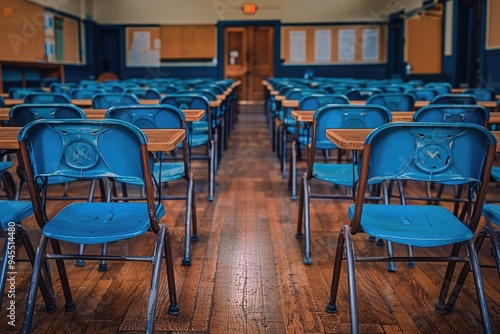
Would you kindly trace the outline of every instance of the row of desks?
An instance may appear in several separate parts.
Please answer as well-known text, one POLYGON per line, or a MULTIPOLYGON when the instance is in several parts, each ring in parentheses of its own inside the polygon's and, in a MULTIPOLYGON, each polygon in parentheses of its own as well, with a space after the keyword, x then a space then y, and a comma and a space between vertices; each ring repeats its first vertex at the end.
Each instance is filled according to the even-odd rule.
MULTIPOLYGON (((183 114, 184 112, 186 122, 192 122, 201 120, 203 118, 205 111, 202 109, 183 109, 183 114)), ((83 110, 86 114, 88 119, 103 119, 108 109, 100 109, 84 108, 83 110)), ((0 108, 0 121, 5 121, 9 120, 9 116, 10 108, 0 108)))
MULTIPOLYGON (((92 108, 92 99, 71 99, 71 103, 82 108, 92 108)), ((21 104, 25 103, 23 99, 5 99, 5 107, 11 107, 15 105, 21 104)), ((217 100, 213 101, 210 101, 210 107, 219 107, 226 96, 226 94, 222 95, 217 95, 217 100)), ((151 100, 141 99, 140 102, 142 104, 159 104, 160 100, 155 99, 151 100)))

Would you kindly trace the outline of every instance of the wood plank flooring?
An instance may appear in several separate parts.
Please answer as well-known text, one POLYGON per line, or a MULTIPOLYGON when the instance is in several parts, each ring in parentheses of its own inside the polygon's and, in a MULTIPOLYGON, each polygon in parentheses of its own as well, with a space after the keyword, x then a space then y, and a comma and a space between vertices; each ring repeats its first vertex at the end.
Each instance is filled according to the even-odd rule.
MULTIPOLYGON (((340 226, 348 222, 346 213, 349 202, 314 199, 311 207, 313 264, 303 265, 303 240, 295 238, 298 203, 291 200, 286 180, 282 179, 277 158, 271 147, 270 136, 261 105, 240 106, 239 120, 231 134, 228 149, 224 153, 216 179, 215 201, 207 202, 207 178, 205 165, 200 161, 194 162, 200 240, 192 243, 192 266, 182 266, 184 223, 184 204, 181 200, 164 202, 167 213, 164 219, 172 234, 178 299, 181 312, 176 316, 168 315, 168 293, 166 280, 161 281, 156 316, 155 333, 350 333, 345 266, 341 278, 337 315, 325 313, 331 279, 334 253, 340 226)), ((359 322, 361 333, 481 333, 482 329, 473 281, 470 275, 453 312, 444 316, 434 313, 434 307, 445 265, 419 263, 412 269, 400 262, 396 273, 388 272, 384 263, 357 264, 359 322)), ((52 275, 58 308, 54 313, 46 314, 42 300, 38 297, 31 333, 143 333, 150 279, 149 264, 110 262, 108 272, 98 272, 98 262, 87 262, 83 268, 68 260, 67 267, 76 310, 71 312, 64 311, 64 300, 55 266, 51 263, 52 275)), ((29 264, 16 262, 16 327, 9 326, 6 309, 9 300, 5 294, 0 317, 0 333, 20 332, 31 270, 29 264)), ((482 268, 494 332, 500 333, 500 284, 495 268, 482 268)), ((152 249, 154 235, 148 234, 138 239, 109 244, 110 254, 136 254, 152 249)), ((385 248, 369 242, 365 236, 358 236, 354 244, 358 254, 385 254, 385 248)), ((36 245, 40 233, 30 217, 24 223, 36 245)), ((492 266, 493 262, 487 240, 480 254, 482 263, 492 266)), ((169 192, 183 191, 183 186, 173 184, 165 190, 169 192)), ((85 252, 100 253, 100 246, 90 246, 85 252)), ((492 196, 500 196, 500 189, 492 185, 492 196)), ((66 250, 77 251, 74 245, 63 245, 66 250)), ((394 251, 406 254, 405 248, 396 246, 394 251)), ((17 250, 18 259, 25 256, 20 246, 17 250)), ((54 211, 62 204, 49 202, 54 211)), ((326 185, 325 191, 340 191, 326 185)), ((426 250, 415 250, 425 255, 426 250)), ((85 187, 76 190, 83 192, 85 187)))

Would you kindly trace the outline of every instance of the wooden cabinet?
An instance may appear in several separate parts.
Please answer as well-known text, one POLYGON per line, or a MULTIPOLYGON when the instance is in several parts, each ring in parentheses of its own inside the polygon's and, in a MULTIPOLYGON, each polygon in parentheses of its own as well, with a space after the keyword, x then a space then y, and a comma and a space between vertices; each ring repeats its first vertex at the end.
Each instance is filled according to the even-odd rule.
POLYGON ((160 30, 161 40, 161 60, 187 60, 191 59, 198 60, 215 58, 216 54, 216 41, 215 26, 211 25, 163 25, 160 30))

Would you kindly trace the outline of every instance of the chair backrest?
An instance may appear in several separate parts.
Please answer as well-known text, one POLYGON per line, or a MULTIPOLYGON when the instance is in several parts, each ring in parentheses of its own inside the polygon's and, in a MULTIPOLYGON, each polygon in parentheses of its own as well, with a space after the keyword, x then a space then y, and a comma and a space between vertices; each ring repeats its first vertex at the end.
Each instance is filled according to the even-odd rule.
POLYGON ((22 104, 11 107, 9 114, 10 122, 12 126, 22 127, 35 120, 44 119, 85 119, 86 115, 84 111, 76 105, 70 104, 22 104))
MULTIPOLYGON (((158 223, 155 214, 154 192, 151 173, 154 163, 154 157, 147 152, 147 137, 140 129, 130 123, 119 120, 65 120, 39 120, 29 123, 19 132, 18 139, 22 143, 21 150, 22 161, 24 166, 29 166, 26 170, 27 179, 32 199, 37 196, 38 180, 54 176, 67 177, 73 179, 92 179, 113 177, 145 186, 148 205, 148 210, 152 223, 158 223)), ((44 212, 40 201, 32 201, 36 212, 44 212)))
POLYGON ((496 90, 491 87, 480 87, 478 88, 468 88, 463 91, 463 94, 471 94, 475 96, 479 101, 495 101, 496 99, 496 90))
POLYGON ((129 105, 135 105, 140 104, 139 99, 135 95, 127 93, 114 93, 108 92, 110 93, 98 93, 93 95, 92 100, 92 104, 93 108, 98 109, 108 109, 114 106, 129 105))
POLYGON ((0 108, 4 108, 5 106, 5 101, 3 97, 4 96, 0 96, 0 108))
POLYGON ((485 107, 477 105, 441 105, 438 104, 434 105, 425 106, 416 111, 413 116, 413 122, 438 122, 471 123, 483 126, 486 126, 489 119, 489 111, 485 107))
POLYGON ((366 100, 366 104, 375 105, 381 105, 386 107, 392 111, 413 111, 415 102, 415 98, 412 94, 406 93, 382 93, 380 94, 376 94, 371 96, 366 100))
POLYGON ((70 98, 73 99, 92 99, 93 95, 100 93, 104 93, 106 92, 102 89, 86 88, 71 88, 69 92, 70 98))
POLYGON ((66 95, 61 93, 47 92, 33 92, 35 93, 30 93, 25 96, 24 99, 24 103, 41 104, 45 104, 45 103, 49 104, 58 103, 71 103, 71 102, 70 98, 66 95))
POLYGON ((350 100, 367 100, 367 98, 373 95, 382 93, 382 90, 377 88, 355 88, 347 91, 345 94, 349 99, 350 100))
POLYGON ((140 88, 126 88, 125 93, 133 94, 134 95, 139 99, 159 100, 161 98, 161 94, 160 93, 157 89, 153 88, 144 89, 140 88))
POLYGON ((185 129, 185 115, 180 108, 170 105, 131 105, 129 106, 118 106, 110 108, 105 114, 105 118, 119 119, 133 124, 142 129, 160 129, 164 128, 181 129, 185 129))
POLYGON ((11 87, 8 91, 9 97, 13 99, 24 99, 25 96, 31 93, 38 92, 46 92, 41 88, 28 88, 11 87))
POLYGON ((495 152, 496 138, 485 128, 474 124, 412 123, 394 123, 381 126, 370 133, 366 138, 359 169, 359 179, 355 210, 351 223, 351 227, 354 233, 358 232, 367 184, 387 180, 408 180, 454 184, 465 184, 470 183, 477 187, 475 207, 469 222, 474 230, 480 218, 482 207, 485 200, 488 183, 495 152))
POLYGON ((320 107, 329 104, 349 104, 349 99, 345 95, 339 94, 307 94, 299 100, 299 104, 298 109, 301 110, 316 110, 320 107))
POLYGON ((415 97, 416 102, 417 101, 430 101, 435 98, 439 94, 437 90, 433 88, 419 88, 417 89, 409 89, 405 92, 411 94, 415 97))
POLYGON ((160 101, 160 104, 171 105, 178 107, 180 109, 202 109, 205 111, 202 121, 206 121, 210 123, 211 119, 210 110, 210 102, 205 96, 197 94, 172 94, 164 96, 160 101))
POLYGON ((446 82, 430 82, 426 84, 425 83, 424 88, 432 88, 437 90, 438 91, 438 95, 446 94, 450 94, 452 89, 452 85, 450 83, 446 82))
POLYGON ((477 104, 477 100, 475 96, 471 94, 443 94, 435 97, 430 103, 433 104, 466 104, 468 105, 477 104))
POLYGON ((311 143, 311 148, 309 151, 309 167, 307 172, 309 179, 312 175, 312 167, 316 149, 333 149, 337 148, 326 136, 326 129, 355 129, 376 128, 391 121, 392 119, 392 114, 387 108, 377 105, 325 105, 317 110, 313 117, 313 127, 311 143))

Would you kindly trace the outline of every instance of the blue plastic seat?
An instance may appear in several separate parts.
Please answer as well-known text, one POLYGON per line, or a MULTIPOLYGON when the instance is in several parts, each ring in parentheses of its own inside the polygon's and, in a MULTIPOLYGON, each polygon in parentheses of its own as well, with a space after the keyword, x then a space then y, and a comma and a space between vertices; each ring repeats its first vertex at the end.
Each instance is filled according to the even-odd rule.
POLYGON ((449 94, 451 93, 452 87, 451 83, 445 82, 429 82, 422 87, 425 88, 431 88, 437 90, 438 94, 438 95, 449 94))
POLYGON ((387 108, 377 105, 325 105, 317 110, 314 115, 312 129, 312 135, 307 164, 307 170, 302 179, 302 186, 299 199, 297 230, 296 236, 300 238, 305 237, 305 245, 304 264, 311 264, 310 222, 309 207, 311 198, 353 199, 351 194, 344 195, 340 194, 325 195, 320 192, 314 192, 315 187, 320 187, 314 181, 352 188, 358 177, 354 173, 353 163, 335 163, 316 159, 316 149, 329 150, 338 148, 326 136, 326 129, 357 129, 376 128, 391 121, 392 117, 391 113, 387 108))
POLYGON ((391 111, 413 111, 414 109, 415 99, 414 95, 407 93, 382 93, 380 94, 376 94, 371 96, 366 100, 366 104, 381 105, 386 107, 391 111))
MULTIPOLYGON (((188 149, 187 138, 181 143, 181 158, 176 161, 165 159, 162 152, 157 153, 158 160, 154 166, 153 176, 156 182, 161 185, 178 180, 186 180, 186 195, 175 195, 163 194, 163 191, 157 195, 163 200, 186 200, 185 239, 183 265, 191 265, 190 246, 190 240, 200 240, 197 231, 196 206, 193 174, 190 170, 188 158, 188 149)), ((185 125, 185 117, 183 113, 179 108, 169 105, 137 105, 133 106, 120 106, 110 108, 104 118, 114 119, 118 119, 129 122, 142 129, 187 129, 185 125)), ((117 178, 116 181, 140 186, 140 184, 117 178)), ((130 198, 126 192, 123 198, 130 198)), ((189 132, 186 137, 189 137, 189 132)))
POLYGON ((198 147, 207 149, 205 154, 201 154, 190 152, 190 160, 203 160, 207 161, 208 169, 208 200, 213 202, 214 196, 214 180, 216 168, 216 159, 217 155, 216 151, 218 138, 217 133, 213 126, 211 109, 209 100, 205 96, 197 94, 170 94, 165 96, 160 100, 160 104, 172 105, 181 109, 200 109, 204 110, 204 116, 200 121, 188 123, 187 126, 189 130, 188 140, 188 144, 191 149, 198 147))
POLYGON ((483 126, 487 125, 490 115, 489 111, 485 107, 477 105, 464 105, 442 104, 430 104, 419 109, 413 114, 413 122, 448 122, 471 123, 483 126))
MULTIPOLYGON (((0 307, 3 301, 4 291, 8 272, 13 272, 12 265, 12 256, 18 236, 24 248, 29 262, 33 265, 35 252, 30 238, 27 232, 21 224, 22 221, 33 214, 33 208, 30 201, 22 201, 0 200, 0 230, 6 238, 1 256, 0 273, 0 307)), ((45 277, 40 280, 38 285, 43 297, 47 311, 51 312, 55 311, 56 307, 54 299, 54 293, 51 288, 51 281, 48 285, 46 279, 50 279, 50 275, 47 275, 48 268, 44 268, 45 277)), ((15 262, 22 261, 16 255, 15 262)))
POLYGON ((70 104, 71 102, 70 98, 66 95, 61 93, 45 92, 38 92, 32 93, 27 94, 24 98, 24 103, 27 104, 70 104))
MULTIPOLYGON (((292 145, 292 153, 289 180, 289 184, 291 188, 291 199, 296 201, 297 195, 297 165, 298 155, 303 148, 307 148, 311 142, 311 138, 310 123, 306 123, 300 124, 299 122, 298 127, 289 124, 288 131, 295 135, 292 145)), ((328 104, 349 104, 349 100, 345 95, 339 94, 314 94, 307 93, 299 99, 298 106, 298 110, 313 110, 315 111, 321 107, 328 104)))
POLYGON ((140 103, 139 99, 135 95, 128 93, 119 93, 107 92, 105 93, 97 93, 92 96, 92 107, 95 109, 108 109, 115 106, 139 105, 140 103))
POLYGON ((349 100, 363 100, 365 101, 371 96, 382 93, 382 90, 378 88, 354 88, 345 92, 344 95, 346 95, 349 100))
POLYGON ((476 95, 468 94, 442 94, 435 97, 435 98, 431 100, 430 104, 461 104, 470 105, 477 104, 477 100, 475 96, 476 95))
POLYGON ((168 310, 169 314, 179 314, 179 309, 176 297, 174 273, 170 238, 167 226, 159 221, 166 212, 161 202, 156 200, 151 169, 154 163, 154 157, 148 152, 146 135, 132 123, 116 120, 39 120, 26 125, 18 134, 22 159, 28 167, 26 172, 36 220, 41 230, 41 237, 36 254, 24 319, 23 333, 29 332, 35 307, 37 287, 43 259, 55 259, 66 303, 65 307, 68 311, 76 309, 72 296, 63 259, 123 260, 151 262, 152 266, 152 276, 145 327, 147 333, 153 333, 157 293, 162 290, 158 287, 160 282, 168 282, 168 292, 170 303, 168 310), (40 194, 37 179, 43 179, 57 175, 83 180, 116 178, 142 184, 146 188, 144 201, 88 202, 75 201, 66 204, 54 215, 47 215, 40 194), (141 236, 150 231, 156 235, 155 247, 140 255, 129 254, 109 255, 111 256, 63 253, 59 241, 89 245, 130 239, 141 236), (166 279, 160 279, 162 257, 166 259, 166 279), (49 239, 54 253, 49 253, 46 247, 49 239))
MULTIPOLYGON (((361 266, 356 269, 355 262, 386 262, 393 261, 448 262, 435 311, 439 313, 447 313, 451 311, 455 300, 453 295, 446 301, 457 262, 463 262, 473 273, 484 332, 492 332, 476 249, 473 244, 474 233, 480 220, 495 152, 496 141, 493 135, 485 128, 474 124, 456 123, 392 123, 380 127, 372 131, 366 139, 361 155, 361 162, 357 169, 359 176, 355 201, 348 211, 350 223, 341 227, 336 248, 330 297, 326 310, 330 313, 338 313, 337 300, 342 262, 346 260, 349 297, 351 332, 358 332, 356 285, 356 275, 363 274, 361 266), (475 191, 476 197, 469 196, 469 210, 463 222, 443 206, 410 204, 404 205, 384 204, 371 204, 366 195, 368 187, 372 182, 382 182, 382 188, 386 188, 388 180, 396 181, 433 182, 447 182, 464 185, 470 191, 475 191), (375 254, 366 255, 358 251, 354 253, 354 240, 361 231, 371 236, 415 247, 430 248, 444 246, 446 251, 451 250, 449 258, 426 252, 426 256, 392 258, 375 254), (465 252, 460 251, 463 245, 467 248, 465 252)), ((456 284, 454 292, 459 291, 464 285, 456 284)))
POLYGON ((28 88, 11 87, 8 91, 9 97, 12 99, 24 99, 25 96, 31 93, 40 92, 46 92, 41 88, 28 88))
POLYGON ((153 88, 144 89, 142 88, 129 88, 125 89, 125 93, 128 93, 133 94, 139 99, 158 100, 162 97, 160 93, 157 89, 153 88))

